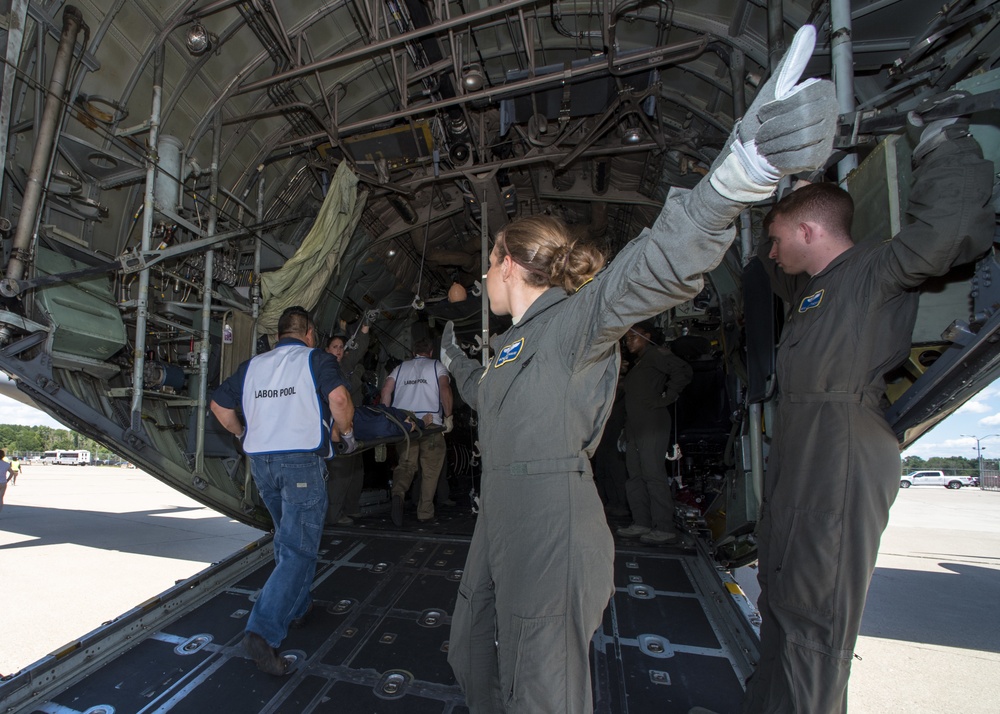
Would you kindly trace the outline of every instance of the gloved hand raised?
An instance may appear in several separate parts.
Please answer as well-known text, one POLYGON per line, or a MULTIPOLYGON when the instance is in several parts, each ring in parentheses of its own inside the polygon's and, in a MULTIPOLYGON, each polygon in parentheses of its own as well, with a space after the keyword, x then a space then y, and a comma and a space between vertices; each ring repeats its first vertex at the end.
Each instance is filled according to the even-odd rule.
POLYGON ((907 131, 914 146, 913 161, 919 161, 934 149, 948 140, 968 134, 970 124, 968 116, 956 116, 927 120, 923 117, 923 113, 931 111, 941 105, 960 100, 971 96, 969 92, 962 90, 953 90, 943 94, 924 100, 912 111, 907 113, 907 131))
POLYGON ((440 360, 446 369, 450 369, 450 366, 453 360, 466 355, 459 345, 455 336, 453 321, 449 320, 445 325, 442 335, 440 353, 440 360))
POLYGON ((805 24, 797 32, 789 49, 768 81, 760 88, 754 101, 735 127, 727 145, 711 168, 710 183, 717 192, 728 199, 743 203, 757 202, 770 196, 783 176, 822 166, 831 153, 837 125, 838 109, 833 82, 814 78, 798 82, 815 46, 815 27, 805 24))

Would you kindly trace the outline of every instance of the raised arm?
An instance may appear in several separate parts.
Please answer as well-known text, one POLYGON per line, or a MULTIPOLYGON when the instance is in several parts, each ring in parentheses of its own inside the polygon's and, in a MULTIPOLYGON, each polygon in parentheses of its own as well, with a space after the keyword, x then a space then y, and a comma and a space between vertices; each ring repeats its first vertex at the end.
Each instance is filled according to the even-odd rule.
POLYGON ((362 326, 361 330, 353 339, 354 346, 349 350, 345 352, 341 362, 341 369, 343 373, 348 374, 352 373, 365 355, 370 344, 369 327, 367 323, 362 326))
MULTIPOLYGON (((447 321, 441 338, 440 361, 455 379, 458 391, 464 401, 474 410, 478 409, 478 384, 484 368, 479 362, 468 357, 458 344, 454 331, 454 325, 452 321, 447 321)), ((451 414, 450 409, 446 413, 451 414)))
POLYGON ((920 144, 914 151, 915 161, 914 181, 907 209, 907 222, 892 240, 885 254, 885 277, 894 287, 911 288, 923 282, 926 278, 944 274, 953 266, 971 261, 982 255, 990 246, 994 237, 995 216, 991 201, 993 178, 993 163, 983 159, 979 145, 967 132, 968 123, 952 125, 945 130, 945 136, 938 135, 934 146, 923 156, 920 144))
POLYGON ((599 351, 618 338, 631 325, 696 296, 703 286, 703 274, 718 266, 734 238, 733 221, 746 206, 770 197, 783 176, 822 166, 831 152, 836 128, 837 107, 833 85, 829 81, 812 79, 798 82, 815 45, 815 29, 807 25, 800 29, 774 74, 762 87, 744 117, 735 126, 725 146, 705 177, 690 191, 672 188, 657 220, 613 260, 592 290, 589 320, 592 330, 574 345, 589 344, 599 351))

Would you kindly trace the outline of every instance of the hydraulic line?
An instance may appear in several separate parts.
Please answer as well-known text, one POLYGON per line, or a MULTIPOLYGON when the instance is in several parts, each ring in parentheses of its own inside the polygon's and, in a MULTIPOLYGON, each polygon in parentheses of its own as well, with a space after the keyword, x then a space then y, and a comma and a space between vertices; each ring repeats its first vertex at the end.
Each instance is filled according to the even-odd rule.
POLYGON ((6 279, 16 281, 23 277, 36 221, 55 144, 57 129, 64 111, 63 98, 69 76, 75 43, 80 30, 86 26, 79 10, 70 5, 65 8, 63 15, 63 28, 53 67, 52 76, 46 93, 44 106, 38 126, 32 161, 24 191, 18 223, 12 242, 11 256, 5 274, 6 279))

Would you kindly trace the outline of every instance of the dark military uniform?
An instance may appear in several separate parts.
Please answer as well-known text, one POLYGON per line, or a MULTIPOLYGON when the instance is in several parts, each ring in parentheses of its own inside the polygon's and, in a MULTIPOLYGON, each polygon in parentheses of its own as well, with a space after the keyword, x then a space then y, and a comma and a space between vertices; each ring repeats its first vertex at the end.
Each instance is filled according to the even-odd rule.
MULTIPOLYGON (((326 463, 329 476, 327 485, 328 499, 328 508, 325 522, 330 525, 336 525, 338 520, 344 515, 358 514, 360 510, 360 496, 363 489, 364 472, 363 467, 363 453, 340 455, 326 463)), ((359 331, 355 338, 356 348, 345 352, 339 364, 341 372, 348 383, 353 403, 357 407, 363 403, 363 368, 360 363, 368 349, 370 335, 359 331)))
POLYGON ((624 398, 619 379, 619 386, 600 442, 595 452, 593 463, 595 483, 608 515, 629 515, 626 483, 628 478, 625 458, 625 454, 619 451, 618 442, 625 425, 625 415, 624 398))
POLYGON ((928 277, 943 274, 952 266, 973 260, 990 247, 995 219, 989 204, 993 170, 970 137, 946 143, 929 154, 917 169, 908 212, 912 220, 892 241, 863 241, 837 257, 818 276, 787 276, 767 258, 768 244, 759 251, 777 294, 791 304, 779 346, 777 366, 779 398, 758 529, 760 598, 757 602, 762 614, 761 659, 744 701, 744 712, 846 713, 846 688, 868 586, 890 507, 898 491, 900 467, 898 441, 883 415, 884 374, 907 356, 918 303, 917 287, 928 277))
POLYGON ((517 323, 496 341, 496 355, 486 368, 467 358, 454 359, 449 366, 463 399, 479 412, 483 470, 481 505, 453 618, 449 659, 473 712, 588 712, 592 710, 588 647, 613 590, 613 543, 587 460, 593 455, 613 401, 619 366, 618 340, 630 326, 698 294, 703 284, 702 273, 716 266, 734 236, 730 224, 741 206, 721 200, 705 182, 690 192, 673 190, 654 226, 630 243, 603 272, 573 295, 554 287, 537 298, 517 323))
POLYGON ((693 370, 689 364, 666 349, 649 346, 625 376, 624 380, 627 448, 626 458, 629 477, 626 487, 634 524, 667 533, 677 532, 673 520, 674 503, 665 466, 665 457, 674 442, 669 406, 674 403, 692 378, 693 370))

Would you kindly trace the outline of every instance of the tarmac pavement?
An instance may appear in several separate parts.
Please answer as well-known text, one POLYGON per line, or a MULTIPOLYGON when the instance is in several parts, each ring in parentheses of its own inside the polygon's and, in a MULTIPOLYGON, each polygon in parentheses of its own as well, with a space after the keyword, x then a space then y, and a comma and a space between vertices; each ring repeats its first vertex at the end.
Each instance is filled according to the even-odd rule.
POLYGON ((0 518, 0 587, 4 622, 0 642, 0 675, 11 674, 56 650, 264 535, 259 531, 213 511, 137 469, 90 466, 29 465, 23 468, 14 486, 8 485, 0 518))
MULTIPOLYGON (((0 514, 0 583, 5 621, 0 646, 0 674, 11 674, 264 535, 260 532, 212 511, 140 471, 107 467, 29 466, 6 493, 6 506, 0 514)), ((870 590, 849 691, 851 714, 938 714, 942 712, 998 714, 1000 704, 1000 493, 975 489, 913 488, 901 491, 891 513, 870 590)), ((745 569, 741 581, 753 598, 752 570, 745 569)))
POLYGON ((927 713, 997 714, 1000 710, 1000 494, 967 487, 956 491, 927 487, 900 490, 883 537, 862 624, 849 690, 849 710, 852 714, 927 713))

